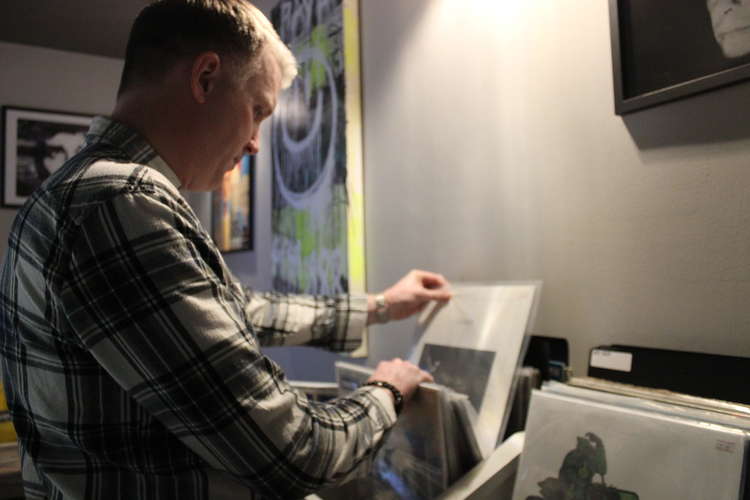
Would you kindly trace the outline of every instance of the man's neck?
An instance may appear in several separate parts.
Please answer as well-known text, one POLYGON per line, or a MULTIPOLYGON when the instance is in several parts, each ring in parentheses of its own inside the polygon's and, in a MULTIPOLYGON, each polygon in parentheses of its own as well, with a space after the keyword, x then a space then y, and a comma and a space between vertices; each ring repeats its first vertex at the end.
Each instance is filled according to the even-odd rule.
POLYGON ((136 131, 147 141, 175 173, 183 185, 188 181, 185 177, 189 170, 188 166, 190 159, 186 157, 184 144, 190 140, 190 121, 187 116, 185 106, 180 105, 174 95, 163 95, 147 91, 135 91, 125 93, 118 97, 117 103, 111 115, 112 119, 124 124, 136 131))

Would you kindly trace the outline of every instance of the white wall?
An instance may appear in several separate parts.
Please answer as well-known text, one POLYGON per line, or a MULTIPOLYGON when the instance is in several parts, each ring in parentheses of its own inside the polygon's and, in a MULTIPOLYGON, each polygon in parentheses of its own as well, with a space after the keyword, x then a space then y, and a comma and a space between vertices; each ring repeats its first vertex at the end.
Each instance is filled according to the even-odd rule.
MULTIPOLYGON (((363 40, 368 281, 371 289, 381 289, 411 267, 437 269, 453 280, 543 279, 544 287, 535 333, 569 338, 574 369, 583 374, 589 349, 597 344, 619 343, 750 356, 750 308, 745 304, 750 290, 750 122, 748 118, 749 84, 740 85, 621 118, 613 114, 611 64, 607 1, 587 0, 541 0, 529 2, 434 0, 363 0, 363 40)), ((387 327, 373 350, 376 358, 400 355, 407 350, 408 327, 387 327)))
MULTIPOLYGON (((114 105, 116 93, 123 64, 121 60, 8 43, 0 41, 0 105, 37 108, 52 110, 94 114, 108 114, 114 105)), ((17 209, 0 208, 0 255, 4 255, 7 248, 7 237, 17 209)))

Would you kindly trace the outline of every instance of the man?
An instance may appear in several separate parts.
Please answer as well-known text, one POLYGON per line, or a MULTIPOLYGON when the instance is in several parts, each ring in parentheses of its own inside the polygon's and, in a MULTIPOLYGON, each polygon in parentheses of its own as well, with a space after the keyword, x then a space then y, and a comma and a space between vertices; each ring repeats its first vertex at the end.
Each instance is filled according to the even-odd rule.
POLYGON ((87 146, 46 181, 17 215, 9 241, 9 251, 0 277, 3 378, 20 444, 26 498, 117 499, 297 498, 360 472, 396 418, 396 402, 410 397, 419 383, 432 377, 400 359, 378 365, 371 384, 329 404, 312 403, 289 386, 280 368, 260 352, 259 345, 303 343, 344 351, 358 347, 363 326, 381 318, 400 319, 419 311, 429 300, 449 300, 446 281, 439 275, 415 270, 379 296, 307 297, 255 293, 240 286, 227 269, 220 254, 177 189, 212 190, 244 153, 258 153, 260 123, 273 112, 279 90, 295 76, 294 60, 261 13, 244 0, 163 0, 144 9, 132 29, 117 104, 111 119, 96 118, 87 137, 87 146))

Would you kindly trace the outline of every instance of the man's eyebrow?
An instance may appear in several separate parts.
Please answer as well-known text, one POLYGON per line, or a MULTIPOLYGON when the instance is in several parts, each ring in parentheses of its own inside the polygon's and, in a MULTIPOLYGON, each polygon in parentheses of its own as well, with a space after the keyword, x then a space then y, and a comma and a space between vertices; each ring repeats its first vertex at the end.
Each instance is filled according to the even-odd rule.
POLYGON ((266 116, 270 116, 273 112, 277 104, 275 99, 267 97, 265 97, 262 102, 262 104, 264 109, 264 113, 266 116))

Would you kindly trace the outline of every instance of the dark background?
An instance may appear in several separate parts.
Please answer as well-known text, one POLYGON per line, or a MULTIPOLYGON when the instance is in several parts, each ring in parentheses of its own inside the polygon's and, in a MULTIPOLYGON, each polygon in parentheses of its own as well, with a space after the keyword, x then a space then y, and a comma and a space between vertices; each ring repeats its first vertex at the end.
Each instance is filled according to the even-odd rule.
POLYGON ((626 99, 750 63, 750 55, 737 58, 725 58, 714 36, 706 0, 619 0, 620 34, 624 98, 626 99))

